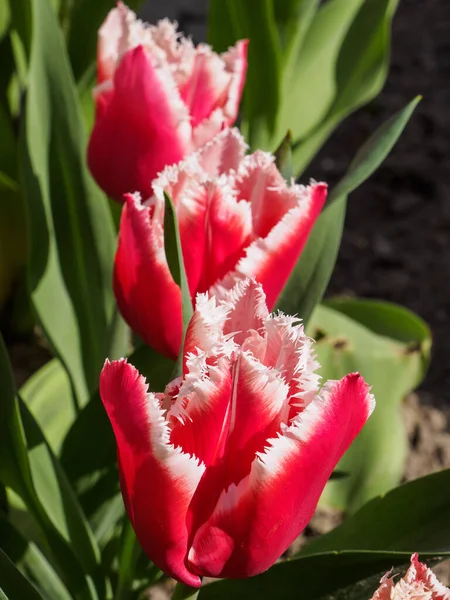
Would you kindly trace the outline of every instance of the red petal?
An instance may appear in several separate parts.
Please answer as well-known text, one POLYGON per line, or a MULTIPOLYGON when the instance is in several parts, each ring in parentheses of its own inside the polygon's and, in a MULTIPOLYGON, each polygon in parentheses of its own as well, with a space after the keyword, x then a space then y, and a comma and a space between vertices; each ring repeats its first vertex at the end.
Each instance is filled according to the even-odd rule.
POLYGON ((289 427, 282 436, 268 442, 272 445, 254 461, 250 474, 236 486, 232 485, 221 496, 210 519, 196 532, 189 555, 189 563, 194 571, 202 575, 218 577, 247 577, 260 573, 272 565, 306 526, 314 511, 322 491, 336 464, 364 425, 373 407, 373 400, 365 383, 359 374, 351 374, 339 381, 328 384, 319 397, 305 409, 297 419, 297 425, 289 427))
POLYGON ((186 568, 186 553, 188 537, 186 517, 189 504, 204 470, 194 459, 176 450, 168 444, 168 430, 155 396, 147 393, 147 384, 134 367, 122 361, 106 362, 100 378, 100 394, 113 428, 116 439, 122 488, 127 511, 141 545, 149 558, 168 574, 192 586, 200 586, 200 579, 186 568))
POLYGON ((284 217, 286 213, 298 203, 296 195, 292 193, 292 188, 288 188, 283 178, 279 172, 274 162, 274 157, 267 153, 258 151, 246 157, 242 162, 236 178, 235 186, 239 198, 246 199, 251 205, 253 225, 255 237, 265 238, 274 226, 284 217))
POLYGON ((314 224, 319 215, 326 198, 327 187, 324 183, 316 184, 305 190, 304 197, 297 206, 288 211, 282 219, 270 232, 266 238, 255 240, 247 249, 245 257, 240 260, 234 272, 229 273, 212 291, 221 295, 227 290, 232 288, 238 280, 254 276, 262 285, 267 298, 267 307, 272 310, 304 247, 314 224))
POLYGON ((89 166, 98 184, 109 195, 120 201, 124 193, 139 191, 145 199, 152 194, 151 182, 166 165, 179 161, 190 149, 192 132, 186 109, 181 100, 175 85, 168 71, 161 68, 154 69, 151 58, 141 45, 125 54, 114 75, 114 89, 107 104, 100 112, 94 126, 88 148, 88 160, 89 166))
POLYGON ((200 279, 197 288, 197 292, 205 292, 217 281, 223 278, 230 270, 234 269, 239 259, 243 256, 252 234, 251 215, 248 203, 244 201, 238 202, 232 189, 219 179, 217 182, 206 183, 204 190, 207 200, 209 209, 205 225, 205 251, 200 279))
POLYGON ((139 198, 129 195, 125 195, 126 202, 122 211, 118 247, 115 259, 114 280, 114 290, 119 308, 124 318, 133 330, 150 346, 159 352, 172 358, 177 358, 180 349, 182 333, 181 300, 181 291, 172 278, 165 256, 162 226, 151 217, 152 209, 141 204, 139 198))
POLYGON ((224 122, 230 126, 236 118, 245 79, 247 63, 247 43, 242 41, 223 55, 216 54, 208 46, 202 45, 197 48, 193 70, 191 76, 181 91, 181 96, 189 109, 194 127, 209 117, 214 110, 218 108, 226 109, 224 116, 224 122))

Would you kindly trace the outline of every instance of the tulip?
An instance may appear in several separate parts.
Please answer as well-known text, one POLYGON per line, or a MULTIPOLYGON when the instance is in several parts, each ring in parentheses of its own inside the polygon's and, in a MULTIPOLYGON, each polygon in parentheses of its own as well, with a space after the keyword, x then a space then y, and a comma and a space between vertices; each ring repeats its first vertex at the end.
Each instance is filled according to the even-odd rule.
POLYGON ((273 155, 260 151, 244 156, 246 145, 236 129, 226 129, 198 151, 175 166, 167 167, 153 183, 154 195, 143 204, 139 195, 126 194, 121 220, 118 247, 115 260, 114 289, 120 311, 130 326, 150 346, 173 359, 178 355, 182 338, 181 293, 171 274, 165 257, 163 224, 164 212, 163 190, 167 190, 173 199, 178 219, 183 256, 192 300, 199 293, 209 292, 222 296, 240 280, 254 276, 263 286, 271 311, 302 250, 325 201, 327 188, 324 183, 314 183, 310 186, 287 185, 275 166, 273 155))
POLYGON ((115 433, 123 498, 127 512, 140 543, 150 559, 168 574, 190 586, 199 586, 202 576, 237 578, 255 575, 270 567, 302 531, 312 516, 324 487, 337 463, 362 428, 374 407, 374 400, 363 378, 357 373, 326 383, 319 391, 312 342, 294 317, 268 313, 262 286, 253 280, 239 281, 223 301, 205 293, 198 296, 194 314, 187 328, 181 377, 169 383, 164 393, 150 393, 145 378, 124 359, 105 363, 100 380, 100 394, 115 433))
POLYGON ((247 64, 247 40, 241 41, 220 56, 204 43, 195 47, 191 40, 180 36, 175 25, 167 20, 162 20, 155 26, 149 26, 138 20, 133 12, 119 2, 117 8, 111 10, 99 31, 97 58, 98 84, 94 92, 96 103, 96 116, 88 150, 88 163, 94 177, 101 188, 114 199, 122 202, 124 193, 138 191, 145 197, 151 195, 151 182, 166 165, 174 164, 209 140, 224 127, 232 125, 236 119, 245 80, 247 64))
POLYGON ((411 557, 410 565, 404 577, 395 583, 389 572, 381 579, 380 586, 373 596, 371 600, 450 600, 450 589, 441 584, 431 570, 426 565, 418 560, 418 554, 414 553, 411 557))

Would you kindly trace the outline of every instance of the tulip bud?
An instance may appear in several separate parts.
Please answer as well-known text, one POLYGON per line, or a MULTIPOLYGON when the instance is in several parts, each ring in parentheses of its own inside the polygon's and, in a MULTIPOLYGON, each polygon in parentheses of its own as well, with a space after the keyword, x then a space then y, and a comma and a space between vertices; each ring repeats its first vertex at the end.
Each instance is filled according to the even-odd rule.
POLYGON ((247 41, 241 41, 220 56, 204 43, 195 47, 191 41, 179 35, 174 24, 164 19, 155 26, 149 26, 138 20, 133 12, 119 2, 117 8, 111 10, 99 31, 97 62, 98 84, 94 92, 96 103, 96 118, 88 149, 88 163, 94 177, 101 188, 114 199, 122 202, 124 193, 139 191, 145 198, 152 194, 151 182, 166 165, 174 164, 209 140, 224 127, 232 125, 236 119, 246 75, 247 61, 247 41))

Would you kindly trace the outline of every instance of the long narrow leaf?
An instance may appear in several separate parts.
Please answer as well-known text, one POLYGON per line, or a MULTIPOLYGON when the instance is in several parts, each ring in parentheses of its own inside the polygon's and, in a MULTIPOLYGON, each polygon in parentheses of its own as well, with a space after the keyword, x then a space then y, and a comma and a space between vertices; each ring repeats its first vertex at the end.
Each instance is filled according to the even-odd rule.
POLYGON ((40 526, 53 558, 64 575, 65 581, 77 598, 85 600, 96 600, 97 596, 87 572, 94 574, 97 570, 97 559, 94 543, 83 520, 73 494, 65 481, 64 476, 31 415, 19 407, 12 379, 11 371, 5 348, 0 337, 0 386, 3 392, 0 404, 0 479, 4 485, 12 488, 22 499, 40 526), (25 423, 21 422, 24 414, 26 418, 25 423))
POLYGON ((39 591, 46 600, 72 600, 72 597, 51 565, 36 545, 27 539, 8 521, 4 517, 0 517, 0 546, 19 569, 32 583, 39 591))
POLYGON ((14 565, 12 561, 8 557, 0 547, 0 599, 2 595, 9 600, 45 600, 28 580, 20 572, 14 565))
POLYGON ((345 213, 347 194, 356 188, 376 170, 390 152, 403 131, 419 100, 416 98, 382 125, 367 141, 357 153, 344 177, 330 193, 328 202, 316 223, 305 247, 278 301, 277 308, 289 314, 296 313, 307 323, 316 305, 321 299, 325 291, 332 273, 341 241, 345 213))
POLYGON ((45 333, 69 374, 79 403, 85 402, 98 383, 98 376, 117 323, 114 318, 114 300, 111 288, 111 278, 115 241, 114 227, 106 199, 98 190, 89 175, 85 163, 85 140, 78 100, 65 49, 54 11, 47 0, 32 0, 32 39, 28 77, 28 89, 25 116, 21 139, 22 161, 22 180, 29 211, 31 242, 29 262, 29 282, 34 306, 45 333))

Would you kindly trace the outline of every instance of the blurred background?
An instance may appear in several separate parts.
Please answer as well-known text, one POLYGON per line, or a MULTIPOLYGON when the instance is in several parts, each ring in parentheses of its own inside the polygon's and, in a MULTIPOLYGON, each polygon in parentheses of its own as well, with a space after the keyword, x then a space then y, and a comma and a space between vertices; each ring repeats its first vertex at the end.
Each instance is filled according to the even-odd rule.
MULTIPOLYGON (((446 0, 401 0, 393 24, 391 69, 384 89, 376 100, 350 117, 338 128, 307 170, 307 177, 327 181, 331 186, 341 178, 358 148, 377 127, 419 93, 423 98, 401 138, 387 159, 372 177, 350 196, 342 245, 327 295, 351 295, 388 300, 409 307, 430 325, 433 335, 433 353, 430 369, 418 393, 407 398, 403 409, 411 444, 411 451, 405 475, 408 479, 450 465, 450 35, 450 3, 446 0)), ((151 23, 165 17, 178 20, 179 29, 198 43, 206 40, 207 0, 167 0, 158 3, 152 0, 141 11, 141 17, 151 23)))

